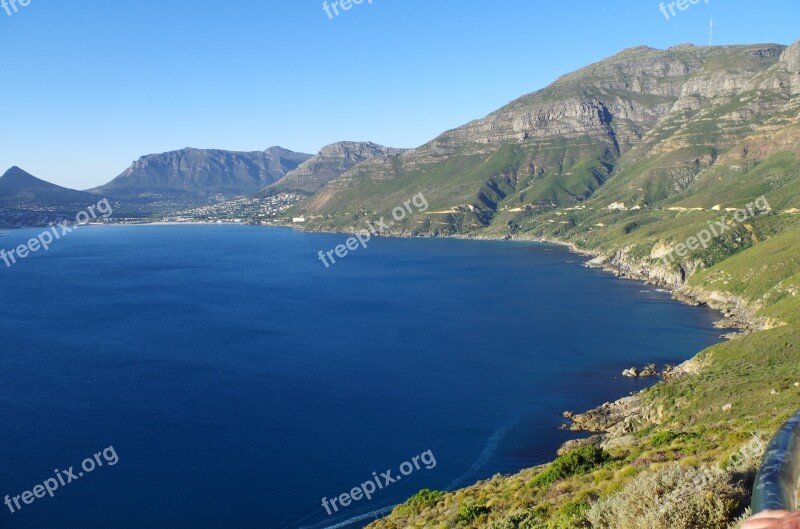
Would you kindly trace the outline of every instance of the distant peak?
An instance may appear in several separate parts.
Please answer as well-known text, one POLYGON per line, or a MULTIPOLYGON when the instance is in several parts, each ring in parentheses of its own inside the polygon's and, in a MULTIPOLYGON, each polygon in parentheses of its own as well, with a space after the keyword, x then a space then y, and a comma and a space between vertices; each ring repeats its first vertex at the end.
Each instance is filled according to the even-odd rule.
POLYGON ((17 166, 13 166, 7 170, 0 178, 22 178, 35 179, 35 177, 29 173, 17 166))
POLYGON ((293 152, 289 150, 279 146, 273 146, 264 150, 264 152, 269 153, 286 153, 293 152))
POLYGON ((660 51, 659 49, 644 45, 637 46, 628 48, 622 50, 619 54, 623 54, 632 52, 653 51, 660 51))
POLYGON ((36 177, 16 166, 13 166, 0 177, 0 185, 5 192, 11 189, 37 189, 41 188, 64 189, 54 184, 45 181, 36 177))

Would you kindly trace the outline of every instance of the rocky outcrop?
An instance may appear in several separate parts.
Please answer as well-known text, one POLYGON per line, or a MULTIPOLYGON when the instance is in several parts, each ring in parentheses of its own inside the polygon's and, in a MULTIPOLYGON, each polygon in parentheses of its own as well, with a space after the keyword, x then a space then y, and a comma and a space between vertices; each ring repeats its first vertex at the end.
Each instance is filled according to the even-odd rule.
MULTIPOLYGON (((647 401, 639 393, 612 402, 608 402, 596 408, 583 413, 564 412, 563 416, 571 422, 561 428, 577 432, 588 432, 596 434, 586 439, 571 440, 562 445, 559 454, 587 444, 600 446, 607 449, 635 442, 634 432, 649 426, 659 426, 666 418, 665 410, 661 404, 647 401)), ((706 361, 705 357, 701 354, 675 367, 665 366, 663 373, 665 380, 674 380, 688 376, 694 376, 701 372, 706 361)))
POLYGON ((639 376, 639 373, 637 368, 633 367, 628 369, 623 370, 622 375, 622 376, 630 378, 634 378, 639 376))
POLYGON ((608 402, 594 409, 583 413, 571 415, 571 423, 565 428, 574 431, 580 431, 596 433, 603 433, 603 444, 610 438, 618 438, 626 436, 634 431, 634 424, 637 420, 642 410, 642 400, 638 395, 626 397, 614 402, 608 402))
POLYGON ((656 245, 650 259, 637 259, 629 257, 630 248, 622 248, 609 255, 598 255, 586 263, 586 267, 602 269, 623 278, 638 280, 671 290, 674 298, 684 303, 694 305, 706 305, 723 313, 726 328, 739 328, 747 331, 772 328, 779 324, 758 315, 759 307, 741 297, 721 292, 687 285, 688 279, 702 267, 703 263, 696 261, 681 262, 669 267, 663 264, 662 260, 657 259, 660 245, 656 245))

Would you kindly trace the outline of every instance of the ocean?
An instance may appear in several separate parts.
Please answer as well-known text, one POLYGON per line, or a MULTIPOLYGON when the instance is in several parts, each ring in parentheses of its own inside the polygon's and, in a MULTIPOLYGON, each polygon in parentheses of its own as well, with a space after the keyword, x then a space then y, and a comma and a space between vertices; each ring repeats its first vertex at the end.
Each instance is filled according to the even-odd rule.
MULTIPOLYGON (((581 411, 634 392, 655 381, 622 378, 625 367, 681 362, 721 339, 711 324, 720 316, 707 309, 679 304, 654 288, 583 267, 584 259, 557 245, 517 242, 378 238, 326 269, 317 254, 345 243, 346 235, 304 233, 279 227, 185 226, 85 227, 8 267, 0 260, 0 440, 0 501, 0 527, 27 529, 207 529, 360 528, 422 488, 445 490, 546 462, 572 434, 559 430, 564 410, 581 411)), ((42 231, 16 229, 0 239, 0 248, 11 249, 42 231)))

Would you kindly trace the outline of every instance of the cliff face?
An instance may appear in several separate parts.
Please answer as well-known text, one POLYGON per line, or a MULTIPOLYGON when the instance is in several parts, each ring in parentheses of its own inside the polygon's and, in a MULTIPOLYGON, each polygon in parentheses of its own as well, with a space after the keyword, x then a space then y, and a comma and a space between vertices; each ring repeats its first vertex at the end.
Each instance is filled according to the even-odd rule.
POLYGON ((370 142, 338 142, 322 148, 318 154, 301 163, 298 167, 288 172, 282 179, 266 188, 263 193, 293 192, 310 195, 318 191, 330 181, 340 176, 353 167, 367 160, 400 155, 405 150, 389 148, 370 142))
POLYGON ((563 206, 586 200, 616 180, 613 192, 628 200, 661 200, 681 191, 722 152, 733 147, 784 107, 791 93, 794 75, 787 72, 797 61, 797 49, 776 45, 697 47, 684 45, 664 50, 643 47, 626 50, 610 58, 560 78, 549 87, 516 100, 488 116, 445 133, 424 146, 401 154, 397 159, 374 159, 341 175, 306 203, 306 211, 326 214, 390 208, 403 195, 422 192, 439 211, 468 206, 484 212, 484 225, 499 211, 505 208, 563 206), (403 190, 378 197, 368 189, 386 181, 401 181, 403 190), (644 159, 655 161, 647 168, 639 167, 644 159), (652 182, 648 197, 643 193, 648 182, 652 182))
POLYGON ((762 307, 758 304, 737 295, 689 285, 686 280, 704 268, 704 262, 700 260, 686 260, 675 266, 668 266, 660 263, 653 258, 639 258, 630 255, 630 248, 622 248, 610 253, 599 255, 587 263, 588 267, 599 268, 623 278, 637 280, 671 290, 675 298, 686 303, 697 305, 706 305, 725 314, 725 324, 719 326, 748 330, 762 330, 772 328, 780 324, 758 314, 762 307))
POLYGON ((119 196, 166 192, 251 194, 278 180, 311 156, 273 147, 264 151, 240 152, 188 148, 181 150, 141 157, 119 176, 95 191, 105 192, 119 196))

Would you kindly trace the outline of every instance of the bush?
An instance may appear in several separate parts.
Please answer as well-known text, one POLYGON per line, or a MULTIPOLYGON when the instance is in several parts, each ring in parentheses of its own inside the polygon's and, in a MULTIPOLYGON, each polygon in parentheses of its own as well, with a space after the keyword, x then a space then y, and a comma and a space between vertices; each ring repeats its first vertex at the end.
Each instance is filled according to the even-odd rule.
POLYGON ((459 510, 458 518, 459 522, 468 523, 475 521, 481 516, 490 512, 489 508, 484 506, 466 505, 462 505, 459 510))
POLYGON ((581 502, 572 502, 565 505, 548 521, 545 520, 546 516, 534 509, 529 511, 515 513, 507 516, 491 525, 491 529, 571 529, 588 528, 588 522, 586 520, 586 514, 589 508, 588 504, 581 502))
POLYGON ((673 432, 667 431, 662 431, 657 433, 652 437, 651 442, 652 446, 659 447, 670 444, 674 440, 681 437, 681 434, 673 432))
POLYGON ((685 467, 675 463, 654 472, 643 473, 635 478, 620 491, 595 503, 587 514, 587 518, 594 529, 638 529, 726 529, 730 520, 740 513, 746 502, 746 493, 741 485, 732 483, 731 474, 718 469, 685 467))
POLYGON ((432 491, 429 489, 423 489, 398 508, 398 514, 401 514, 405 516, 415 516, 421 514, 423 510, 434 507, 446 494, 445 492, 437 491, 432 491))
POLYGON ((501 520, 494 523, 491 527, 491 529, 542 529, 545 527, 543 519, 541 515, 533 511, 529 511, 525 512, 520 512, 509 515, 501 520))
POLYGON ((557 516, 548 524, 547 528, 558 529, 574 529, 588 527, 588 523, 586 516, 589 509, 588 504, 581 502, 574 502, 564 505, 557 516))
POLYGON ((536 487, 549 485, 561 479, 580 474, 584 474, 607 462, 610 458, 609 454, 600 448, 595 446, 586 446, 575 450, 557 458, 548 468, 538 475, 531 481, 530 485, 536 487))

